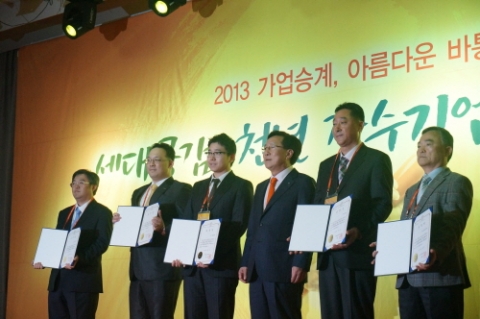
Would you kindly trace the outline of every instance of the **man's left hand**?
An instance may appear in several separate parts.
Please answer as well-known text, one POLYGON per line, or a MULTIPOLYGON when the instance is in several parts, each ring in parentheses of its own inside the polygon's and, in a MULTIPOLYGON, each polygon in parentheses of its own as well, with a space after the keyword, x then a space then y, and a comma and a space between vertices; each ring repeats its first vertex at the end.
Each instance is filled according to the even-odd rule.
POLYGON ((425 271, 429 270, 433 266, 437 259, 436 252, 434 249, 430 249, 430 259, 429 263, 424 264, 422 263, 418 264, 416 268, 417 271, 425 271))
POLYGON ((307 273, 306 271, 299 267, 294 266, 292 267, 291 278, 291 283, 296 284, 296 283, 300 283, 304 281, 307 273))
POLYGON ((346 242, 342 244, 343 243, 333 245, 332 250, 336 250, 345 249, 349 247, 352 244, 358 239, 361 237, 360 231, 355 227, 352 228, 346 231, 346 238, 347 238, 346 242))
POLYGON ((152 224, 154 228, 154 230, 162 234, 163 235, 165 235, 165 225, 161 215, 161 211, 159 209, 158 215, 152 219, 152 224))
POLYGON ((69 263, 65 264, 64 268, 67 269, 74 269, 77 263, 79 258, 77 257, 79 256, 75 256, 71 264, 69 263))

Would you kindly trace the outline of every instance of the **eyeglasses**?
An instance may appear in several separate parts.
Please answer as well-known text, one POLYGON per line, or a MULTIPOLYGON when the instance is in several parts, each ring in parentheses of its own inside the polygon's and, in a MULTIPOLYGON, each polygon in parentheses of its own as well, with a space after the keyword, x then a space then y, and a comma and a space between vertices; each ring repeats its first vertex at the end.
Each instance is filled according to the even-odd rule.
POLYGON ((69 184, 71 186, 69 187, 80 186, 88 185, 91 183, 84 181, 75 181, 69 184))
POLYGON ((146 164, 152 163, 152 162, 156 164, 161 162, 166 161, 166 159, 152 158, 146 158, 143 162, 146 164))
POLYGON ((283 146, 275 145, 273 146, 266 146, 262 147, 262 151, 263 153, 267 151, 270 151, 276 148, 284 148, 283 146))
POLYGON ((217 152, 219 151, 213 152, 208 151, 203 154, 207 155, 207 157, 213 156, 217 158, 218 157, 219 157, 223 154, 227 154, 227 152, 217 152))

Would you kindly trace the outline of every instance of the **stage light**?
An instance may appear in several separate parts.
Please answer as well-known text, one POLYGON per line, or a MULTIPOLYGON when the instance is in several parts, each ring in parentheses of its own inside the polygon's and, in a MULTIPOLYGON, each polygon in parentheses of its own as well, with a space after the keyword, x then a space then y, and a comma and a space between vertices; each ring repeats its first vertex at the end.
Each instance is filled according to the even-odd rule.
POLYGON ((158 15, 162 17, 164 17, 168 15, 179 7, 185 5, 187 1, 185 0, 148 0, 149 8, 158 15))
POLYGON ((69 4, 65 6, 63 17, 62 27, 64 32, 66 36, 72 39, 76 39, 87 32, 91 30, 95 27, 96 14, 97 10, 97 5, 98 1, 85 0, 81 1, 74 1, 72 0, 69 4))

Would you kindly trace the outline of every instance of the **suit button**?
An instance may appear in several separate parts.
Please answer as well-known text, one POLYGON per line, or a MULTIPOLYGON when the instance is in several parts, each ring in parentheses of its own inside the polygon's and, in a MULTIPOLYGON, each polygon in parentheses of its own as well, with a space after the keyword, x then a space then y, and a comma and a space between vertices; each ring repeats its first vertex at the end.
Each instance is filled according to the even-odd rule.
POLYGON ((264 224, 260 223, 260 227, 264 226, 262 225, 264 224))

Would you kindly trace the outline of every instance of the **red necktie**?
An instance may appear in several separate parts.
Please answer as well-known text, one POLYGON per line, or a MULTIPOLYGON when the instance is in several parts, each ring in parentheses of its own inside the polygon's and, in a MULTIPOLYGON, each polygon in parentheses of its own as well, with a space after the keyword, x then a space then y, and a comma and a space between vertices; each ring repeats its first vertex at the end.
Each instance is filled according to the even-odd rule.
POLYGON ((275 191, 275 186, 278 178, 272 177, 270 181, 270 185, 269 189, 266 203, 268 204, 268 203, 273 195, 275 191))

